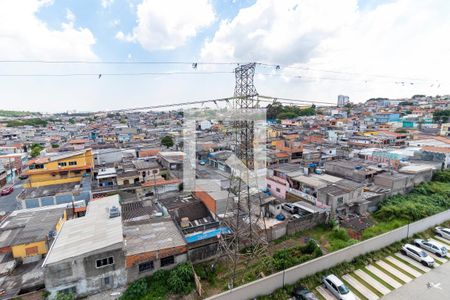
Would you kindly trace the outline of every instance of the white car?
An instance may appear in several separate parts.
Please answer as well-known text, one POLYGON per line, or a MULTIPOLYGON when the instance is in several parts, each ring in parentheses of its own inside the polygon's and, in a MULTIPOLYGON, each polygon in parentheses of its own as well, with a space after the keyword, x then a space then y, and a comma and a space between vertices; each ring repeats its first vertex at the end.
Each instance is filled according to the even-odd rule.
POLYGON ((416 239, 415 241, 414 239, 414 244, 418 247, 422 248, 441 257, 446 257, 448 252, 447 248, 433 241, 429 240, 420 239, 416 239))
POLYGON ((446 239, 450 240, 450 229, 448 228, 437 226, 439 227, 435 227, 435 231, 437 235, 446 239))
POLYGON ((329 275, 323 278, 323 282, 326 288, 335 296, 339 299, 342 300, 356 300, 356 297, 340 279, 334 275, 329 275))
POLYGON ((290 213, 294 214, 296 210, 295 206, 293 204, 289 203, 283 203, 282 206, 282 208, 290 213))
POLYGON ((406 244, 402 246, 401 252, 402 254, 410 257, 428 267, 433 267, 435 263, 434 259, 421 249, 413 245, 409 244, 406 244))

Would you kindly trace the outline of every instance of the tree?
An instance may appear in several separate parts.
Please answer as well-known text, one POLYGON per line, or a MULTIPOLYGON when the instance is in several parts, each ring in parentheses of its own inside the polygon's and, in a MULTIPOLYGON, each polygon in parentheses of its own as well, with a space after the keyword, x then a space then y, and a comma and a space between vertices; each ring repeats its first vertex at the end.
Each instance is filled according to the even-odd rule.
POLYGON ((167 135, 165 136, 161 139, 161 145, 162 145, 168 148, 172 147, 174 144, 173 138, 171 136, 167 135))
POLYGON ((450 110, 438 110, 433 113, 433 118, 434 122, 439 123, 446 123, 449 121, 450 115, 450 110))
POLYGON ((43 147, 41 145, 37 144, 33 144, 31 149, 31 153, 30 154, 32 158, 37 157, 43 149, 43 147))

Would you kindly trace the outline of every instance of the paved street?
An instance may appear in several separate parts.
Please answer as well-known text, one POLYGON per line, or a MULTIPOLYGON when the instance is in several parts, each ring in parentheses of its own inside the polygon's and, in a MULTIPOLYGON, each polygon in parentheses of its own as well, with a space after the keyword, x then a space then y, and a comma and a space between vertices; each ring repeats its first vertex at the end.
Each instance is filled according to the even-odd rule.
POLYGON ((449 279, 450 271, 450 264, 444 264, 417 278, 413 281, 397 289, 386 296, 382 299, 393 300, 403 300, 418 299, 436 300, 449 299, 450 291, 450 283, 449 279), (431 287, 426 286, 431 282, 431 287))
POLYGON ((16 198, 18 194, 22 191, 21 181, 17 178, 16 181, 14 185, 14 192, 8 195, 4 196, 0 196, 0 212, 2 211, 9 212, 17 209, 17 203, 16 198))

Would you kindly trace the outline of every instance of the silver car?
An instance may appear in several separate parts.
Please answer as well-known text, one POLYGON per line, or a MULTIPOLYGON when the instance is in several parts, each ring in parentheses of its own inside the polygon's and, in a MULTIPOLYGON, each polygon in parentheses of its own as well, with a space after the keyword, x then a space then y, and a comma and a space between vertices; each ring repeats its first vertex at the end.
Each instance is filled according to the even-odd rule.
POLYGON ((323 282, 327 289, 335 296, 339 299, 342 300, 356 300, 356 297, 340 279, 334 275, 329 275, 323 278, 323 282))
POLYGON ((416 239, 415 238, 414 243, 416 246, 426 250, 441 257, 446 257, 448 252, 447 248, 433 241, 429 240, 420 239, 416 239))
POLYGON ((409 244, 406 244, 402 246, 401 253, 404 255, 408 256, 417 261, 428 267, 433 267, 435 263, 434 259, 421 249, 413 245, 409 244))
POLYGON ((450 229, 448 228, 437 226, 439 227, 435 227, 435 231, 437 235, 446 239, 450 240, 450 229))

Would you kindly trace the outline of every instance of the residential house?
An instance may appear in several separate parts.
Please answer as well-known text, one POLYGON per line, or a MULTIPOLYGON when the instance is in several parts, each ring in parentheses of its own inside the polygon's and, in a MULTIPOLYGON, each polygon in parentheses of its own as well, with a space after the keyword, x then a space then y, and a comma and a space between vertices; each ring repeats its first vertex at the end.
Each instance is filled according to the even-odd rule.
POLYGON ((29 176, 28 183, 24 186, 29 187, 35 187, 73 182, 80 182, 83 176, 90 173, 94 166, 93 161, 93 154, 91 149, 85 149, 80 151, 61 153, 52 156, 40 157, 29 162, 29 170, 25 171, 24 173, 29 176))
POLYGON ((60 230, 66 219, 66 204, 58 206, 19 210, 14 211, 0 223, 0 245, 1 253, 10 253, 15 260, 24 263, 28 263, 37 261, 47 254, 54 238, 60 230))
POLYGON ((83 297, 106 290, 123 286, 127 283, 127 276, 125 268, 125 264, 122 222, 120 216, 120 209, 119 196, 115 195, 95 200, 90 202, 85 217, 70 220, 66 222, 57 236, 43 264, 46 290, 50 292, 49 298, 53 299, 57 293, 71 293, 78 297, 83 297))

